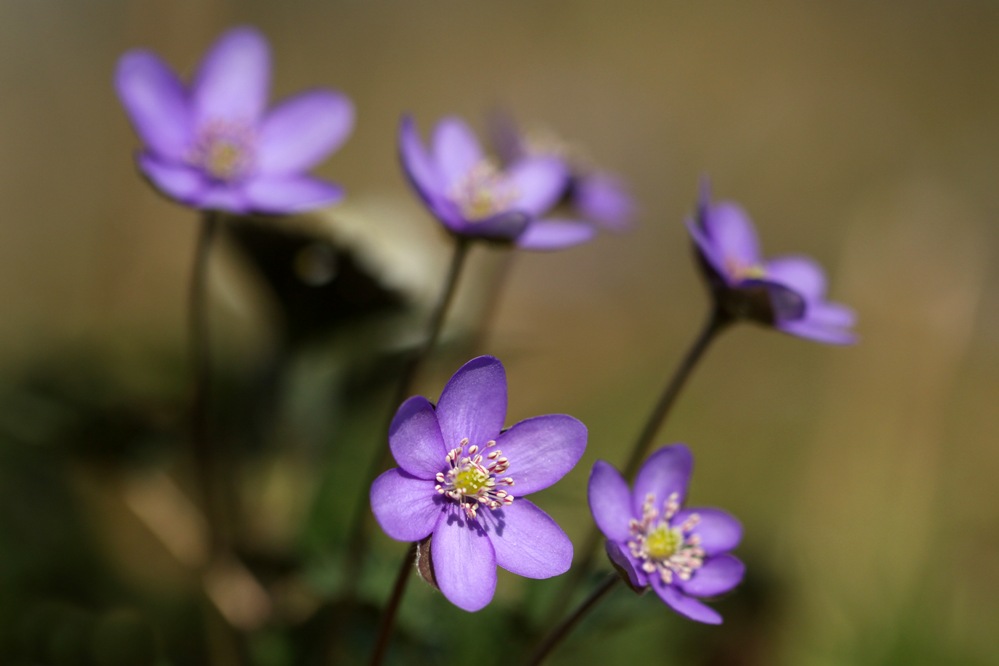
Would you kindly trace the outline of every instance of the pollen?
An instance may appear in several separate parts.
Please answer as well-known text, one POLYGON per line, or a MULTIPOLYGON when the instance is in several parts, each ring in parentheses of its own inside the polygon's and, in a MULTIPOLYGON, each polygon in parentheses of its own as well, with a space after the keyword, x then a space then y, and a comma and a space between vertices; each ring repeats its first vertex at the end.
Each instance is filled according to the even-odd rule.
POLYGON ((450 197, 460 208, 463 216, 469 221, 481 221, 506 210, 519 198, 519 191, 491 160, 481 160, 451 187, 450 197))
POLYGON ((245 176, 252 167, 255 159, 255 133, 246 124, 226 121, 214 121, 206 124, 199 133, 188 160, 192 165, 201 169, 213 179, 223 182, 231 182, 245 176))
POLYGON ((435 488, 438 493, 450 498, 460 505, 469 519, 475 519, 480 505, 492 510, 512 504, 514 497, 506 489, 514 484, 513 478, 500 476, 509 468, 509 461, 496 446, 496 442, 492 439, 481 448, 477 445, 469 445, 469 438, 463 438, 457 447, 449 451, 445 458, 448 470, 436 473, 437 484, 435 488))
POLYGON ((656 506, 655 497, 651 494, 646 497, 641 520, 631 520, 629 527, 632 537, 627 544, 632 555, 641 562, 641 567, 646 573, 658 575, 664 584, 674 583, 674 578, 687 581, 703 564, 705 554, 700 545, 700 537, 692 532, 701 519, 696 513, 675 526, 672 520, 680 508, 678 494, 672 493, 663 504, 661 512, 656 506))
POLYGON ((725 262, 725 267, 730 277, 735 280, 757 280, 766 278, 767 272, 764 266, 759 263, 746 263, 729 257, 725 262))

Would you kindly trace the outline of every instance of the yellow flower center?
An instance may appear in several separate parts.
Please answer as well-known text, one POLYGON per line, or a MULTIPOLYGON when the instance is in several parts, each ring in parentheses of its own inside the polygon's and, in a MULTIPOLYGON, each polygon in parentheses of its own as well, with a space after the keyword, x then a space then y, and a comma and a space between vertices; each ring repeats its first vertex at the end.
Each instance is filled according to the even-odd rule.
POLYGON ((670 557, 676 552, 683 541, 683 536, 676 531, 663 524, 661 524, 646 534, 646 543, 645 541, 646 552, 649 558, 655 560, 664 560, 670 557))

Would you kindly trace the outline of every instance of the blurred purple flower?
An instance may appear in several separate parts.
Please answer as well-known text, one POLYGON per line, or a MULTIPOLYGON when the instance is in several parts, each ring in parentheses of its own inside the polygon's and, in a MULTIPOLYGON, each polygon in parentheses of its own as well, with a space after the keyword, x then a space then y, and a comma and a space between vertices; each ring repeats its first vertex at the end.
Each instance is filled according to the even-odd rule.
POLYGON ((430 551, 435 582, 447 599, 464 610, 475 611, 489 604, 495 592, 497 565, 520 576, 545 579, 566 572, 571 564, 573 549, 568 537, 551 518, 522 496, 549 487, 570 471, 585 451, 587 432, 582 423, 567 415, 549 415, 526 419, 503 431, 507 405, 507 388, 504 367, 495 357, 482 356, 465 363, 446 384, 436 408, 424 397, 411 397, 400 406, 389 429, 389 445, 399 466, 385 472, 373 482, 369 496, 375 517, 388 536, 401 541, 422 541, 431 536, 430 551))
POLYGON ((711 204, 709 190, 706 184, 702 186, 696 220, 688 220, 687 225, 693 239, 703 269, 719 306, 731 318, 747 318, 796 336, 832 344, 850 344, 856 342, 856 335, 850 330, 855 324, 855 314, 849 307, 825 300, 826 279, 822 268, 812 259, 802 256, 784 256, 769 260, 762 259, 756 232, 746 213, 738 206, 729 202, 711 204))
POLYGON ((457 117, 448 117, 438 123, 433 134, 429 152, 423 144, 413 119, 407 115, 400 121, 399 148, 402 165, 410 182, 431 211, 448 230, 457 235, 488 240, 512 242, 522 248, 532 250, 556 250, 586 242, 595 235, 590 227, 572 220, 556 219, 540 219, 557 204, 567 184, 568 169, 561 159, 552 156, 522 157, 502 169, 484 154, 478 141, 468 126, 457 117))
POLYGON ((635 590, 642 590, 650 586, 663 601, 678 613, 702 623, 719 624, 723 621, 718 613, 698 600, 728 592, 741 582, 745 568, 742 562, 728 552, 737 546, 743 536, 740 522, 726 512, 712 508, 683 509, 693 462, 692 455, 686 446, 677 444, 660 448, 649 457, 639 471, 632 492, 620 473, 608 463, 598 460, 591 473, 588 492, 590 508, 597 525, 607 539, 606 547, 609 556, 635 590))
POLYGON ((498 110, 490 115, 490 134, 497 153, 505 165, 529 156, 548 156, 562 159, 570 172, 564 189, 559 198, 559 203, 568 207, 570 217, 577 217, 612 231, 625 231, 631 227, 635 216, 636 204, 625 183, 618 175, 596 168, 571 145, 551 134, 522 132, 510 114, 498 110))
POLYGON ((297 212, 335 203, 342 198, 342 187, 309 176, 305 173, 341 145, 353 129, 354 109, 350 100, 339 92, 317 89, 294 96, 266 112, 270 78, 270 52, 265 38, 255 29, 240 26, 224 33, 206 54, 188 88, 152 51, 133 50, 120 57, 115 76, 115 86, 134 128, 146 146, 136 157, 141 171, 162 193, 189 206, 241 214, 251 212, 279 214, 297 212))

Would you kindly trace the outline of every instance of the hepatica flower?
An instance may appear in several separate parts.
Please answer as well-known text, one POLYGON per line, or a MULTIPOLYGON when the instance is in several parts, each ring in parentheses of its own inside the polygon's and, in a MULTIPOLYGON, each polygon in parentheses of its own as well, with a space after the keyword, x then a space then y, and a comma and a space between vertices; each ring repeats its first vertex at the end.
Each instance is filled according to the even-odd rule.
POLYGON ((746 213, 738 206, 729 202, 711 204, 708 188, 703 186, 696 219, 688 221, 688 228, 693 238, 700 262, 719 306, 731 317, 750 319, 796 336, 833 344, 850 344, 857 340, 851 329, 855 322, 855 314, 849 307, 825 300, 826 278, 823 270, 814 260, 803 256, 785 256, 767 260, 762 257, 756 232, 746 213))
POLYGON ((342 144, 353 128, 354 110, 351 101, 341 93, 328 90, 314 90, 296 95, 268 111, 266 107, 270 81, 270 54, 267 42, 256 29, 242 27, 226 31, 206 54, 188 87, 153 52, 133 49, 119 59, 115 77, 116 90, 144 147, 136 157, 141 171, 162 193, 194 208, 220 210, 238 214, 253 212, 280 214, 297 212, 335 203, 343 196, 340 186, 311 177, 305 173, 342 144))
POLYGON ((742 529, 740 522, 724 511, 712 508, 683 508, 693 464, 692 455, 686 446, 678 444, 659 449, 648 458, 639 471, 632 491, 614 466, 598 460, 591 473, 588 492, 590 508, 597 525, 606 538, 607 553, 636 591, 651 587, 664 602, 678 613, 696 621, 712 624, 721 624, 721 616, 698 599, 729 592, 743 579, 744 564, 729 552, 741 541, 742 529))
POLYGON ((389 445, 399 467, 388 470, 373 482, 369 496, 375 517, 388 536, 401 541, 420 542, 429 538, 434 581, 448 600, 464 610, 476 611, 489 604, 495 592, 497 565, 520 576, 541 579, 564 573, 570 565, 574 548, 565 534, 551 518, 524 496, 552 485, 572 469, 585 450, 587 431, 581 422, 567 415, 549 415, 526 419, 503 431, 507 402, 507 388, 504 367, 495 357, 482 356, 465 363, 447 383, 436 406, 421 396, 409 398, 399 408, 390 426, 389 445))
POLYGON ((585 242, 594 236, 591 227, 570 220, 542 219, 558 202, 567 185, 569 173, 564 161, 554 156, 526 156, 504 167, 485 155, 476 137, 463 121, 454 117, 445 118, 436 125, 428 150, 422 142, 413 119, 407 116, 401 122, 399 133, 399 148, 402 165, 411 183, 430 210, 449 231, 459 236, 514 243, 521 248, 533 250, 556 250, 585 242))

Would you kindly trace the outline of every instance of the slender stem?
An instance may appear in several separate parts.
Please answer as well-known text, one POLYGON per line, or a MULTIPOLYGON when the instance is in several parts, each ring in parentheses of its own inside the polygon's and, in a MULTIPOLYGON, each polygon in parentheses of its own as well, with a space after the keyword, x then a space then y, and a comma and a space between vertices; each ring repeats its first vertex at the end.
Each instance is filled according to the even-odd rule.
MULTIPOLYGON (((625 469, 624 478, 629 479, 634 477, 649 447, 694 368, 716 336, 731 323, 732 319, 718 308, 714 307, 697 337, 668 382, 648 418, 633 448, 625 469)), ((572 592, 591 568, 598 549, 601 535, 594 524, 591 529, 580 551, 582 556, 568 575, 554 604, 549 613, 549 618, 560 616, 568 605, 572 592)))
MULTIPOLYGON (((410 395, 417 371, 436 345, 441 333, 445 319, 456 294, 460 275, 470 248, 470 241, 462 236, 457 238, 443 291, 429 322, 428 333, 423 345, 408 361, 402 373, 388 411, 384 426, 379 432, 379 437, 388 432, 393 417, 401 402, 410 395)), ((364 485, 349 525, 344 572, 344 581, 347 597, 352 597, 356 588, 364 555, 367 549, 367 519, 369 515, 368 486, 364 485)), ((374 458, 364 477, 366 481, 372 480, 386 468, 390 461, 391 451, 381 442, 377 448, 379 452, 374 458)))
POLYGON ((608 576, 572 614, 567 617, 557 626, 545 638, 536 648, 527 664, 531 666, 538 666, 545 660, 550 653, 595 606, 601 600, 622 580, 616 572, 608 576))
POLYGON ((195 380, 191 418, 191 437, 192 455, 209 532, 209 545, 208 562, 213 561, 222 548, 223 517, 219 489, 215 486, 218 459, 211 432, 209 403, 211 392, 211 376, 212 364, 210 344, 210 332, 207 301, 207 272, 212 243, 218 232, 221 214, 214 211, 204 211, 201 224, 190 284, 189 301, 190 349, 195 380))
POLYGON ((377 641, 370 662, 371 666, 380 666, 388 647, 393 630, 398 609, 415 565, 418 543, 413 542, 408 550, 396 578, 390 597, 382 614, 379 626, 377 641))

